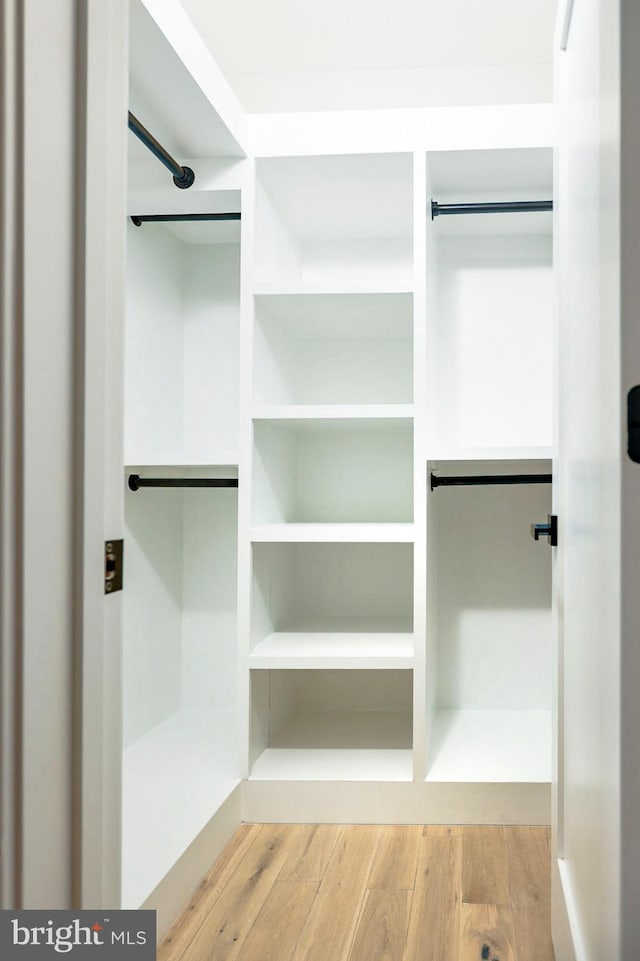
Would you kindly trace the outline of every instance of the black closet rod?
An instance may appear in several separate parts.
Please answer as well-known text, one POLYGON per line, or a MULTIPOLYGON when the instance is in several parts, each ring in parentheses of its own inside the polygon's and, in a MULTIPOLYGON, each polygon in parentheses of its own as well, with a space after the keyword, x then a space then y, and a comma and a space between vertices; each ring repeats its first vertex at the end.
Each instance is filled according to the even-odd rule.
POLYGON ((441 476, 431 473, 430 478, 431 491, 439 487, 456 486, 514 485, 547 484, 552 484, 552 474, 523 474, 448 476, 441 476))
POLYGON ((194 171, 190 167, 180 165, 134 115, 129 110, 128 115, 128 127, 139 139, 173 175, 173 180, 176 187, 183 189, 191 187, 195 179, 194 171))
POLYGON ((450 215, 497 213, 517 213, 549 211, 553 210, 553 200, 502 202, 475 203, 441 204, 431 199, 431 214, 432 220, 439 216, 450 215))
POLYGON ((241 212, 222 212, 220 213, 205 213, 171 214, 132 215, 130 218, 134 225, 141 226, 143 222, 186 222, 215 221, 237 221, 241 220, 241 212))
POLYGON ((143 478, 136 474, 130 474, 128 480, 128 486, 131 491, 135 492, 144 487, 155 488, 238 488, 238 478, 143 478))

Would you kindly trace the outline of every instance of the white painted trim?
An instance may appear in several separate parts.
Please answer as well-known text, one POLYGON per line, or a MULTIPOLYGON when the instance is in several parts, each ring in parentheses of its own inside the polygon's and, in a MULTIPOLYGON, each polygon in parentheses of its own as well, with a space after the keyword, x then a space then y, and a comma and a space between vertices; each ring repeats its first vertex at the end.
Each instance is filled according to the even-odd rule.
POLYGON ((0 52, 0 154, 3 158, 0 173, 0 208, 3 213, 0 223, 0 528, 3 533, 0 539, 0 782, 2 786, 0 803, 0 908, 7 909, 16 904, 19 870, 17 840, 18 771, 19 735, 17 722, 20 616, 20 495, 22 479, 20 447, 22 425, 19 398, 19 364, 20 340, 17 321, 20 317, 19 246, 20 167, 18 153, 18 110, 17 105, 18 65, 18 0, 6 1, 0 11, 2 48, 0 52))
POLYGON ((79 875, 76 898, 83 907, 120 904, 121 770, 121 617, 122 595, 104 596, 103 547, 105 540, 123 536, 122 432, 125 253, 125 204, 127 141, 126 125, 128 61, 127 56, 128 0, 83 0, 78 28, 83 31, 84 60, 79 86, 79 180, 82 192, 78 215, 78 336, 79 414, 76 421, 77 479, 75 487, 82 515, 76 548, 77 582, 83 586, 77 629, 82 646, 77 667, 78 722, 77 743, 79 773, 75 780, 80 821, 79 875))
POLYGON ((552 859, 552 932, 554 949, 556 961, 589 961, 585 946, 581 936, 581 926, 578 915, 577 904, 571 881, 568 863, 562 859, 552 859))
POLYGON ((171 869, 140 907, 157 911, 157 936, 159 941, 180 913, 227 843, 241 824, 242 800, 242 784, 239 784, 171 869))

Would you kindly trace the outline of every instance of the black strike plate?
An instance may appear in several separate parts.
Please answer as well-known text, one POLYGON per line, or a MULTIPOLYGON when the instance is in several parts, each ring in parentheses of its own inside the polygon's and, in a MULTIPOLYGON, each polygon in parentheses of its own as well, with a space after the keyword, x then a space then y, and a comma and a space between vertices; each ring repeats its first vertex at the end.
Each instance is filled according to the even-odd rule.
POLYGON ((104 585, 104 590, 105 594, 110 594, 122 590, 123 584, 123 539, 118 540, 110 540, 105 542, 104 585))

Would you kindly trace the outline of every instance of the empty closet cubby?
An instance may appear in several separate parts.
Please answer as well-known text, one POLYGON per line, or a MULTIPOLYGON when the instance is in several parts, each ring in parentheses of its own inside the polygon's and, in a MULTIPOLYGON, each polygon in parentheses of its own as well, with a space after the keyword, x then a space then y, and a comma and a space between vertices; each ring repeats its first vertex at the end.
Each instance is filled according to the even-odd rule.
MULTIPOLYGON (((428 597, 432 610, 428 642, 428 670, 434 680, 427 779, 436 781, 548 782, 551 774, 551 552, 546 542, 532 539, 530 524, 545 521, 551 510, 551 484, 440 487, 430 493, 428 518, 430 545, 428 597)), ((549 474, 550 462, 514 462, 438 463, 436 472, 442 475, 549 474)))
POLYGON ((362 666, 411 666, 413 651, 412 618, 413 596, 413 546, 408 544, 298 543, 253 544, 253 590, 250 661, 261 666, 276 666, 285 660, 295 666, 298 659, 331 660, 331 666, 347 665, 349 659, 362 658, 362 666))
POLYGON ((255 297, 254 402, 261 405, 407 405, 413 401, 412 297, 411 293, 349 294, 319 294, 265 295, 255 297))
POLYGON ((251 728, 252 779, 272 780, 410 780, 412 775, 412 672, 403 670, 388 671, 322 670, 255 671, 251 672, 252 705, 251 728))
POLYGON ((255 526, 290 523, 361 523, 368 522, 409 523, 413 520, 412 497, 412 422, 408 420, 349 419, 315 420, 256 420, 254 424, 254 489, 253 522, 255 526))
MULTIPOLYGON (((237 491, 233 489, 142 489, 135 493, 127 490, 125 507, 126 589, 123 594, 123 906, 138 907, 192 842, 240 780, 240 769, 235 733, 238 722, 235 697, 237 671, 236 616, 237 491)), ((163 468, 139 471, 157 476, 201 476, 209 471, 163 468)))
MULTIPOLYGON (((553 353, 552 213, 548 212, 438 216, 428 223, 429 370, 431 425, 431 457, 455 456, 459 450, 552 447, 553 353)), ((432 153, 428 160, 431 196, 440 203, 550 200, 552 196, 552 153, 548 149, 432 153)))
MULTIPOLYGON (((128 225, 128 261, 125 360, 125 464, 184 464, 237 463, 240 263, 239 226, 237 222, 145 222, 140 226, 128 225)), ((239 192, 230 190, 223 204, 239 210, 239 192)))
POLYGON ((273 158, 257 160, 257 179, 255 241, 255 281, 258 286, 281 288, 307 285, 339 290, 341 286, 359 285, 376 291, 383 285, 410 289, 412 284, 412 158, 410 154, 380 154, 273 158))

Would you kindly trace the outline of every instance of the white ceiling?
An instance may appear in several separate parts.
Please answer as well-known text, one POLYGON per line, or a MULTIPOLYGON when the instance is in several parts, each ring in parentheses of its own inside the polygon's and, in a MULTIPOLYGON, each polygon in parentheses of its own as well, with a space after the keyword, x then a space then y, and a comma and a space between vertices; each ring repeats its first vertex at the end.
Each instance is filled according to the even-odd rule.
POLYGON ((538 92, 550 95, 553 30, 557 0, 344 0, 182 0, 183 5, 246 109, 271 109, 288 109, 287 102, 300 106, 301 91, 289 91, 273 78, 285 78, 306 89, 313 100, 308 109, 376 106, 371 97, 382 99, 380 106, 412 106, 454 102, 483 102, 477 86, 486 88, 490 101, 513 102, 512 83, 520 84, 528 99, 538 92), (378 93, 366 89, 376 85, 376 75, 386 78, 378 93), (439 91, 434 88, 435 77, 440 77, 439 91), (423 93, 416 89, 422 83, 423 93))

